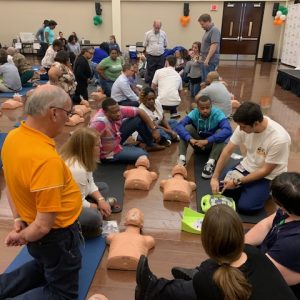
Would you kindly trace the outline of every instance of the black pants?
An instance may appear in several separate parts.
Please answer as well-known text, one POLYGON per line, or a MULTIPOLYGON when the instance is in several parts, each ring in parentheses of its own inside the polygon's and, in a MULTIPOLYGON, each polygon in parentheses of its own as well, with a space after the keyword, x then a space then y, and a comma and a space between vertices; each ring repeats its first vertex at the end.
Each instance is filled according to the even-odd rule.
POLYGON ((163 68, 165 63, 165 59, 163 55, 157 56, 153 56, 148 54, 147 57, 147 64, 145 76, 145 82, 151 85, 154 75, 156 70, 163 68))
POLYGON ((150 300, 155 300, 155 299, 159 300, 163 299, 164 300, 196 300, 197 298, 196 294, 193 287, 193 281, 191 280, 188 281, 180 279, 169 280, 164 278, 159 278, 157 281, 150 285, 147 291, 145 299, 150 300))
POLYGON ((38 241, 28 243, 27 247, 28 251, 33 258, 33 260, 26 263, 17 269, 9 273, 0 274, 0 299, 7 299, 11 298, 19 300, 42 300, 65 299, 74 300, 78 298, 78 283, 79 271, 81 267, 80 236, 79 225, 75 223, 66 228, 51 230, 48 234, 38 241))

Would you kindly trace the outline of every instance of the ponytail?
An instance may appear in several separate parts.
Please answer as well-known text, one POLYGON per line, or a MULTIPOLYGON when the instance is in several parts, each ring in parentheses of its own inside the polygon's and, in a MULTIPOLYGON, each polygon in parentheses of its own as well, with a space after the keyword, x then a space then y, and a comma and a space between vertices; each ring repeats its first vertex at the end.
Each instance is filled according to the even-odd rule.
POLYGON ((217 270, 213 275, 213 279, 216 284, 222 292, 224 296, 224 300, 233 300, 231 299, 240 300, 248 300, 251 295, 251 286, 248 282, 244 275, 239 269, 224 263, 217 270))

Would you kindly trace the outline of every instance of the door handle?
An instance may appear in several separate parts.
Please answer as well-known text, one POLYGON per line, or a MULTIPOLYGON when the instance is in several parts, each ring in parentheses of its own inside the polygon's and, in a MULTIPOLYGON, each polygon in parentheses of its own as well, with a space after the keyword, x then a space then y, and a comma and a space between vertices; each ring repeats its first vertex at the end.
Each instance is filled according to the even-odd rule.
POLYGON ((231 37, 233 32, 233 21, 230 22, 229 36, 231 37))
POLYGON ((248 37, 250 37, 252 33, 253 22, 251 22, 253 21, 249 22, 249 28, 248 33, 248 37))
POLYGON ((238 36, 237 38, 222 38, 222 40, 239 40, 238 36))
POLYGON ((244 41, 242 40, 247 41, 254 41, 259 39, 257 38, 246 38, 240 37, 240 41, 244 41))

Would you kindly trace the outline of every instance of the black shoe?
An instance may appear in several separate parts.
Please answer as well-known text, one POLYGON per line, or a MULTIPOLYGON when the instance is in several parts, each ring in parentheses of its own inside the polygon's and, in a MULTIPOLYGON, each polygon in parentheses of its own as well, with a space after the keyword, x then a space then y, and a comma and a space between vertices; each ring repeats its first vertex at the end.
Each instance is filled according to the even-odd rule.
POLYGON ((148 264, 148 260, 146 256, 142 255, 140 258, 137 268, 136 275, 136 281, 137 285, 135 291, 135 300, 142 300, 145 298, 147 290, 151 283, 155 282, 157 279, 156 277, 151 271, 148 264))
POLYGON ((171 271, 172 274, 175 279, 181 279, 189 281, 187 280, 192 280, 194 276, 198 271, 198 269, 191 269, 179 267, 173 267, 171 271))

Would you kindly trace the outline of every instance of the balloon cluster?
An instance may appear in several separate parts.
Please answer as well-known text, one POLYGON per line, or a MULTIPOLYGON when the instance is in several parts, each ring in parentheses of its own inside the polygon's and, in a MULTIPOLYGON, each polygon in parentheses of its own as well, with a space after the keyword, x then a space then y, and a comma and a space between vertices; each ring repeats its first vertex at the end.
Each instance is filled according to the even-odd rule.
POLYGON ((285 23, 287 17, 288 11, 287 7, 281 6, 279 6, 279 7, 273 22, 275 26, 276 25, 280 25, 284 24, 284 21, 285 23))

